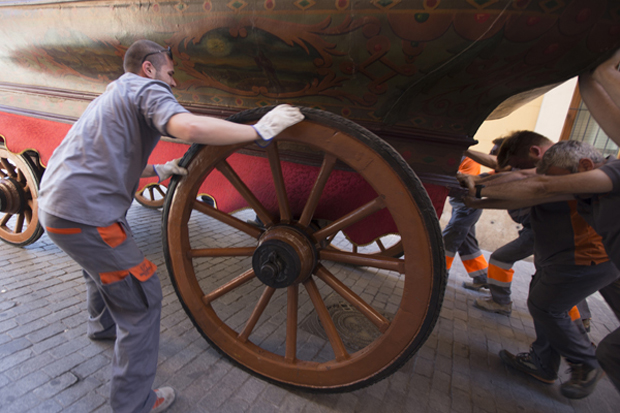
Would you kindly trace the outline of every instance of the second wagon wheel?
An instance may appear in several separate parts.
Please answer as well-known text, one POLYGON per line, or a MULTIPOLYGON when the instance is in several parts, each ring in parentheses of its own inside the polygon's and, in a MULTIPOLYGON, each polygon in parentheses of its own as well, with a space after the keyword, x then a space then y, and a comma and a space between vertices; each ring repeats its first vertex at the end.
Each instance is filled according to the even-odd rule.
POLYGON ((9 244, 20 247, 28 245, 39 239, 43 231, 38 219, 38 212, 37 199, 41 173, 29 156, 15 154, 9 151, 4 145, 0 143, 0 239, 9 244))
MULTIPOLYGON (((166 263, 176 291, 185 309, 197 328, 214 347, 243 367, 264 378, 287 386, 328 392, 354 390, 374 383, 393 373, 419 349, 432 331, 438 317, 446 283, 444 255, 438 222, 428 196, 414 173, 391 147, 370 132, 349 121, 322 111, 303 109, 305 120, 281 133, 262 153, 266 168, 261 178, 270 184, 254 191, 246 183, 262 171, 255 167, 249 173, 241 172, 247 162, 233 162, 239 153, 261 153, 255 144, 220 147, 194 145, 180 163, 188 169, 188 175, 173 180, 164 207, 163 233, 166 263), (404 255, 402 259, 377 255, 339 251, 329 248, 330 237, 357 224, 378 218, 387 212, 401 238, 404 255), (349 201, 326 196, 342 174, 354 174, 371 188, 369 199, 320 228, 311 222, 319 213, 326 214, 349 201), (225 205, 216 210, 196 198, 200 188, 215 178, 225 181, 230 190, 253 209, 227 214, 225 205), (299 174, 291 179, 289 171, 304 167, 314 168, 314 173, 299 174), (303 180, 309 181, 302 203, 298 202, 303 180), (265 226, 248 224, 256 215, 265 226), (271 198, 265 200, 265 192, 271 192, 271 198)), ((243 112, 229 119, 235 122, 252 124, 267 111, 260 109, 243 112)))
POLYGON ((147 208, 155 209, 159 209, 163 206, 166 193, 167 189, 165 186, 158 183, 152 183, 147 185, 135 194, 135 198, 138 203, 147 208))

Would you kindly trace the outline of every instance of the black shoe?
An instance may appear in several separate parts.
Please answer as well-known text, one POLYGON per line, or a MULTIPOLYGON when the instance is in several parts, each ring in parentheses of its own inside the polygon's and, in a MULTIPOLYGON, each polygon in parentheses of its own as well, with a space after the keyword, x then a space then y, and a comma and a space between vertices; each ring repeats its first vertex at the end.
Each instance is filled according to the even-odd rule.
POLYGON ((591 394, 595 388, 598 381, 603 377, 604 373, 600 367, 594 368, 581 363, 569 363, 570 365, 571 377, 569 381, 562 384, 560 389, 562 394, 567 398, 576 399, 584 398, 591 394))
POLYGON ((93 334, 89 334, 87 335, 89 339, 97 341, 108 340, 116 340, 117 337, 116 332, 116 325, 114 324, 106 329, 106 330, 93 334))
POLYGON ((546 372, 538 368, 532 359, 531 353, 527 352, 521 353, 514 355, 506 350, 501 350, 499 353, 501 360, 508 365, 515 369, 530 375, 540 381, 547 384, 553 384, 557 378, 557 374, 546 372))

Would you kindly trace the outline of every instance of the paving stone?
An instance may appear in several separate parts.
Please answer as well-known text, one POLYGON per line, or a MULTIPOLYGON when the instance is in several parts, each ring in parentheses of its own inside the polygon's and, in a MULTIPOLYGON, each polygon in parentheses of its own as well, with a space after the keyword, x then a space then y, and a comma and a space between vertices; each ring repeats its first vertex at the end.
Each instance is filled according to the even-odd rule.
MULTIPOLYGON (((250 375, 227 361, 205 341, 186 315, 169 279, 161 247, 161 212, 136 206, 130 209, 128 216, 136 239, 149 259, 157 265, 163 293, 159 367, 154 386, 171 385, 177 389, 177 399, 170 413, 215 412, 337 412, 478 413, 505 412, 612 413, 620 403, 620 397, 607 378, 602 380, 592 396, 580 401, 569 401, 559 394, 559 385, 545 386, 504 366, 496 353, 504 347, 514 352, 525 351, 536 335, 526 305, 529 280, 533 271, 533 263, 516 262, 513 286, 513 313, 511 317, 485 313, 472 306, 474 299, 487 294, 465 290, 460 286, 468 277, 458 257, 453 264, 437 326, 416 354, 400 369, 386 379, 366 388, 343 394, 318 394, 282 388, 250 375)), ((109 413, 110 365, 114 343, 89 341, 86 337, 85 289, 80 268, 43 235, 39 241, 24 250, 0 244, 0 412, 48 411, 109 413)), ((389 312, 395 312, 403 293, 403 277, 384 276, 377 270, 340 266, 328 263, 329 271, 364 299, 389 312)), ((266 346, 275 335, 286 333, 281 324, 286 322, 286 298, 278 293, 273 297, 250 338, 266 346)), ((263 290, 260 284, 248 284, 222 299, 221 319, 242 327, 248 319, 241 312, 256 305, 246 301, 263 290)), ((595 294, 589 300, 594 317, 591 338, 596 343, 618 326, 618 321, 599 295, 595 294)), ((322 339, 299 329, 298 342, 299 355, 331 357, 331 347, 322 339)), ((222 257, 210 265, 200 265, 200 270, 208 272, 221 285, 231 273, 242 271, 240 262, 230 267, 222 257)), ((213 239, 225 246, 234 231, 210 220, 206 229, 216 231, 213 239)), ((300 294, 300 315, 315 311, 303 287, 300 294)), ((327 295, 331 290, 321 282, 316 282, 320 292, 327 295)))
POLYGON ((32 393, 41 400, 45 400, 57 394, 76 383, 79 379, 73 374, 68 372, 54 378, 43 385, 36 388, 32 393))

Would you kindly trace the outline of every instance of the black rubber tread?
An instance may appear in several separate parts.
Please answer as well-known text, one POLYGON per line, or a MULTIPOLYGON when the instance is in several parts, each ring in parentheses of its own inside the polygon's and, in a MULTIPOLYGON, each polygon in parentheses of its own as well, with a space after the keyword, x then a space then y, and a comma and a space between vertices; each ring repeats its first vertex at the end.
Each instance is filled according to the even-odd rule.
MULTIPOLYGON (((397 173, 412 195, 422 214, 433 252, 433 289, 428 309, 428 314, 421 327, 419 333, 408 348, 404 350, 400 357, 370 378, 350 385, 333 388, 317 388, 298 386, 281 382, 265 376, 243 365, 232 358, 211 341, 207 335, 203 333, 180 296, 174 274, 169 264, 170 256, 167 241, 167 224, 170 207, 179 177, 173 177, 169 186, 163 209, 162 230, 162 239, 168 272, 178 297, 185 311, 193 324, 210 345, 222 355, 247 372, 264 380, 286 388, 317 393, 334 393, 354 391, 374 384, 390 376, 406 363, 426 341, 432 332, 438 320, 447 283, 447 275, 442 235, 436 212, 421 182, 407 163, 393 147, 368 130, 353 122, 334 114, 316 109, 300 107, 306 119, 336 129, 345 131, 365 144, 380 155, 393 166, 393 170, 397 173)), ((226 119, 238 123, 255 122, 275 106, 259 108, 243 111, 226 119)), ((195 156, 205 145, 193 144, 178 164, 183 167, 187 167, 195 156)))

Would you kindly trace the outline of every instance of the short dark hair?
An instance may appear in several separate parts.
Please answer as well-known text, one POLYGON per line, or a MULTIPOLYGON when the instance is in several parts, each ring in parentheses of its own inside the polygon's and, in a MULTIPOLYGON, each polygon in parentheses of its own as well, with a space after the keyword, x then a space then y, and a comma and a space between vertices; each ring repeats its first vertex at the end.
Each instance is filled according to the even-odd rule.
POLYGON ((508 166, 510 159, 514 157, 523 158, 527 156, 531 146, 553 145, 553 141, 538 133, 526 130, 523 130, 514 132, 508 136, 506 136, 501 146, 497 155, 497 162, 499 167, 503 168, 508 166))
POLYGON ((164 49, 162 46, 155 42, 144 39, 135 42, 128 48, 125 54, 123 66, 126 73, 128 72, 136 74, 140 72, 144 58, 147 54, 154 53, 146 58, 146 61, 150 61, 157 70, 166 63, 166 53, 155 53, 164 49))
POLYGON ((590 159, 595 165, 603 162, 605 158, 596 148, 589 143, 569 140, 557 143, 547 150, 537 167, 537 174, 546 174, 551 166, 567 169, 572 173, 578 172, 580 159, 590 159))

